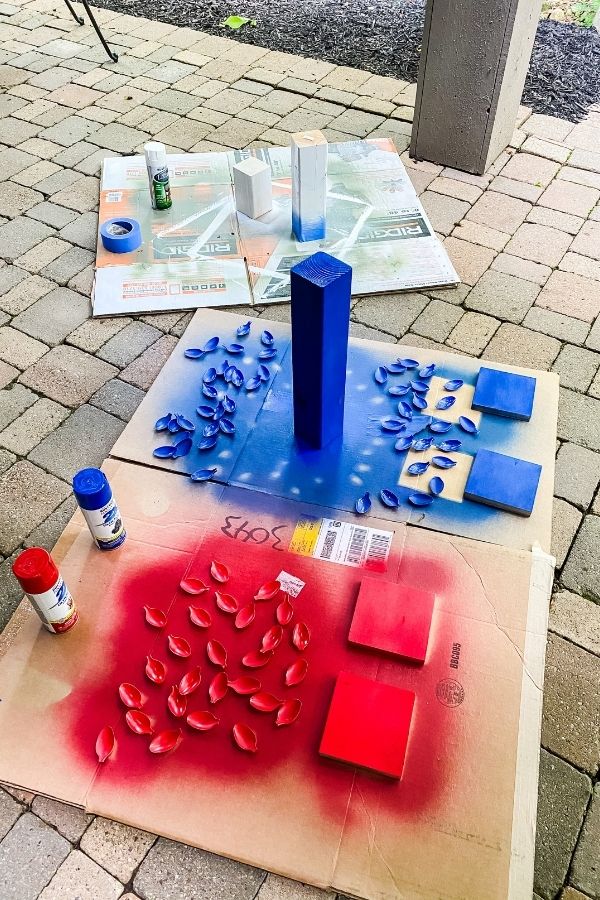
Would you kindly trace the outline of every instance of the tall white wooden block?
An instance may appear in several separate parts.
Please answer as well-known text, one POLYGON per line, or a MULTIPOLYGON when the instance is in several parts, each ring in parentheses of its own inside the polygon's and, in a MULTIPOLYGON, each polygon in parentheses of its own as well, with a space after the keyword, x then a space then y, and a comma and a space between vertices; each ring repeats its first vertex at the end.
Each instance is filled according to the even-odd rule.
POLYGON ((233 165, 235 201, 237 210, 251 218, 256 219, 272 209, 272 194, 271 171, 269 165, 254 157, 249 157, 233 165))
POLYGON ((326 230, 326 205, 328 145, 325 136, 319 131, 310 131, 293 134, 291 138, 292 170, 292 230, 298 241, 310 241, 324 239, 326 230))

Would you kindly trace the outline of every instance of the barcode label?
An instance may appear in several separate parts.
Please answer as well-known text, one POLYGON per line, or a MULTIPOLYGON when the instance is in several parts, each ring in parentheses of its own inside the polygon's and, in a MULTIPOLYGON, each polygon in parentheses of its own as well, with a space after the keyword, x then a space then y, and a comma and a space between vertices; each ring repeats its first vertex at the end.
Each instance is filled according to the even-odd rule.
POLYGON ((307 556, 353 567, 363 567, 378 571, 385 571, 392 544, 393 532, 379 530, 339 520, 327 519, 305 519, 298 522, 290 546, 290 550, 307 556))
POLYGON ((106 203, 120 203, 122 199, 122 191, 109 191, 106 195, 106 203))

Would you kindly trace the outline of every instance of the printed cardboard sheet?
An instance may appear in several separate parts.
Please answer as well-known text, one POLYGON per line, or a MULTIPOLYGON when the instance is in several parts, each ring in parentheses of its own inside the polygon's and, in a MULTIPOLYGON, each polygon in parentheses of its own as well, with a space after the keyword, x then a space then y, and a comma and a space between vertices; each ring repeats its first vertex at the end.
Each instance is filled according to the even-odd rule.
MULTIPOLYGON (((111 461, 105 465, 128 530, 127 542, 112 554, 96 550, 79 512, 65 531, 55 554, 81 610, 81 623, 59 639, 42 630, 33 611, 22 608, 22 625, 0 661, 0 780, 81 806, 87 810, 307 882, 371 900, 394 900, 400 896, 524 900, 532 895, 533 843, 547 609, 552 570, 546 557, 371 518, 347 525, 372 530, 386 546, 357 563, 339 543, 339 559, 304 549, 297 536, 305 521, 334 522, 336 511, 236 488, 193 483, 172 473, 111 461), (336 677, 342 670, 414 691, 416 697, 403 777, 399 782, 319 756, 318 749, 336 677), (348 633, 360 581, 366 577, 412 585, 436 595, 425 663, 420 666, 349 644, 348 633), (241 632, 217 606, 210 566, 215 558, 231 570, 226 589, 241 603, 248 603, 261 584, 277 577, 292 583, 294 617, 268 665, 251 671, 239 664, 243 654, 260 646, 261 636, 275 620, 275 601, 258 602, 255 622, 241 632), (207 657, 207 641, 218 640, 228 652, 227 679, 255 674, 265 692, 302 701, 300 716, 288 727, 275 727, 274 715, 254 710, 247 697, 232 689, 215 705, 209 702, 208 687, 219 670, 207 657), (181 745, 165 756, 149 753, 150 737, 131 732, 117 689, 125 681, 140 688, 155 731, 182 728, 181 745), (170 688, 193 666, 201 667, 202 685, 188 697, 188 710, 210 710, 220 721, 210 732, 197 732, 166 709, 170 688), (98 763, 94 749, 97 734, 108 724, 115 730, 116 748, 106 763, 98 763), (232 725, 242 722, 257 732, 257 753, 242 752, 232 740, 232 725), (286 688, 282 672, 301 654, 309 664, 305 680, 286 688), (144 674, 147 653, 167 664, 165 684, 152 684, 144 674), (202 578, 211 588, 203 597, 189 597, 179 586, 183 576, 202 578), (299 655, 288 632, 298 620, 310 628, 310 644, 299 655), (159 607, 168 615, 165 630, 153 630, 144 620, 143 605, 159 607), (190 641, 192 657, 181 659, 167 650, 168 632, 190 641), (190 624, 190 603, 207 608, 213 622, 205 631, 190 624), (494 816, 490 815, 489 784, 493 786, 494 816)), ((356 729, 361 727, 361 708, 356 708, 356 729)))
POLYGON ((289 298, 289 268, 320 248, 348 262, 353 268, 353 295, 457 284, 458 278, 420 203, 391 140, 379 139, 329 145, 327 235, 323 242, 297 243, 291 232, 290 147, 223 153, 183 154, 168 156, 173 200, 170 210, 158 211, 151 209, 145 164, 142 156, 106 159, 103 166, 99 222, 120 216, 138 219, 144 240, 138 251, 115 255, 104 250, 99 238, 93 303, 94 315, 279 302, 289 298), (272 166, 274 208, 256 221, 236 212, 230 166, 252 153, 272 166))
POLYGON ((348 357, 343 443, 316 451, 299 446, 294 439, 290 331, 288 324, 253 319, 248 337, 237 339, 236 330, 246 319, 226 312, 199 311, 113 449, 112 456, 187 474, 201 468, 215 468, 214 479, 275 496, 326 505, 353 517, 356 499, 369 491, 376 516, 526 550, 537 542, 550 553, 554 458, 558 401, 558 377, 554 374, 488 363, 498 370, 520 372, 536 378, 533 414, 528 423, 472 410, 471 402, 482 361, 455 354, 350 338, 348 357), (542 465, 542 470, 532 515, 528 518, 468 500, 463 495, 476 452, 483 448, 542 465), (389 395, 389 387, 408 383, 415 371, 390 376, 385 386, 375 383, 374 369, 392 363, 399 356, 417 359, 421 366, 436 364, 425 408, 413 414, 450 424, 450 431, 432 434, 428 426, 414 436, 435 438, 428 450, 396 450, 397 433, 382 429, 382 419, 396 416, 400 397, 389 395), (220 368, 226 359, 238 366, 247 378, 253 376, 261 362, 263 328, 272 332, 277 355, 266 363, 269 375, 257 390, 237 389, 218 378, 211 384, 220 398, 226 390, 236 404, 233 434, 221 434, 210 449, 197 449, 215 400, 206 398, 203 377, 209 368, 220 368), (190 454, 176 459, 160 459, 152 455, 155 448, 181 440, 181 434, 156 433, 154 423, 168 412, 184 413, 196 427, 190 454), (426 492, 432 475, 444 480, 444 493, 427 507, 415 508, 407 499, 413 492, 426 492), (465 382, 455 393, 456 403, 446 411, 436 410, 437 399, 448 394, 442 387, 449 378, 465 382), (210 338, 219 336, 221 347, 198 360, 185 357, 186 348, 203 348, 210 338), (393 490, 401 502, 398 508, 388 508, 378 499, 381 489, 393 490), (465 414, 479 426, 477 436, 464 432, 457 422, 465 414), (461 441, 458 450, 445 454, 435 446, 449 439, 461 441), (438 469, 431 458, 444 455, 452 460, 452 469, 438 469), (423 475, 411 475, 408 467, 420 462, 430 462, 423 475), (224 348, 242 340, 244 351, 232 357, 224 348))

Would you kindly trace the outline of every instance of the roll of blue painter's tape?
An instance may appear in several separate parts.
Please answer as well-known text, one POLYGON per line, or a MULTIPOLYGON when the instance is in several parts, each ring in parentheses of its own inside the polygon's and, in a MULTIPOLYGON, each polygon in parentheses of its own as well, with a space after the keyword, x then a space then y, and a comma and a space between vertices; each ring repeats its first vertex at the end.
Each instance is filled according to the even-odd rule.
POLYGON ((114 253, 126 253, 131 252, 139 248, 142 242, 141 231, 138 220, 123 217, 110 219, 103 223, 100 229, 101 240, 105 249, 114 253))

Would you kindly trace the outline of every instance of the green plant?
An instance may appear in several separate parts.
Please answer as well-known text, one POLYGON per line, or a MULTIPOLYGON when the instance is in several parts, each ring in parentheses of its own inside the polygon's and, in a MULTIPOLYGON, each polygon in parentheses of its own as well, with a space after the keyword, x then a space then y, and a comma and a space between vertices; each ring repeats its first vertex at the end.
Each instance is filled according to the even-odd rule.
POLYGON ((581 0, 581 2, 574 3, 571 7, 571 11, 577 23, 585 27, 591 27, 596 15, 600 9, 600 0, 581 0))

